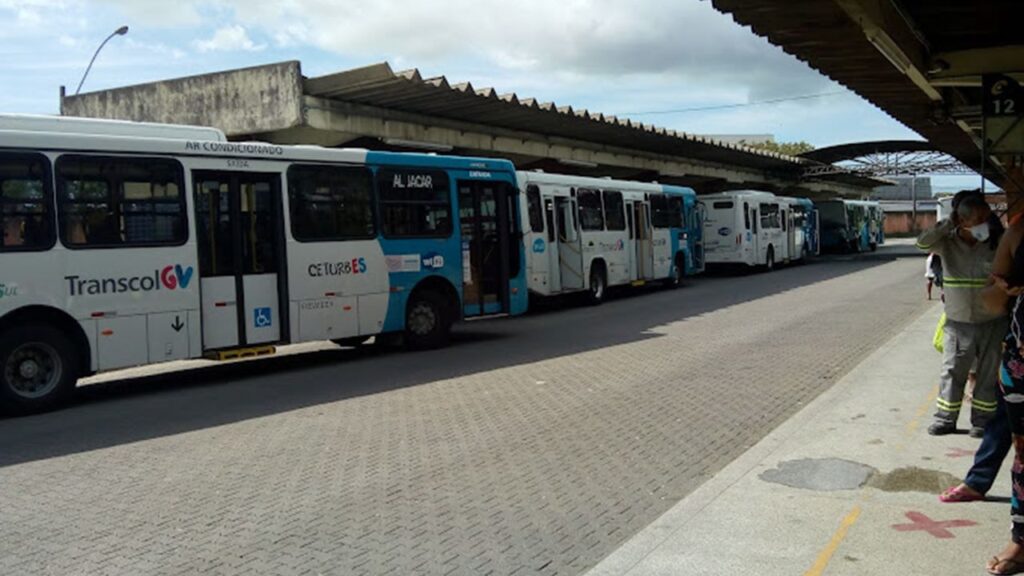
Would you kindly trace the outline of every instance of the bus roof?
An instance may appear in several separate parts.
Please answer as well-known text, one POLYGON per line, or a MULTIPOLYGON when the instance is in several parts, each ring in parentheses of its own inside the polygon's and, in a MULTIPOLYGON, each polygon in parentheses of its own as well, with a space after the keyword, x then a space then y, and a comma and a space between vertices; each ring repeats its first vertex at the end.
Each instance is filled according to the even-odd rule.
POLYGON ((696 196, 696 192, 690 188, 686 187, 653 183, 583 176, 555 174, 543 172, 529 171, 517 171, 517 178, 522 182, 573 186, 584 186, 599 189, 612 189, 626 191, 675 194, 696 196))
POLYGON ((214 141, 227 141, 226 135, 220 130, 209 127, 133 122, 128 121, 58 116, 15 114, 0 114, 0 130, 13 130, 76 134, 162 138, 191 139, 214 141))
POLYGON ((105 129, 85 131, 92 126, 85 124, 70 124, 63 132, 45 129, 54 124, 37 123, 32 129, 11 129, 0 121, 0 148, 26 148, 47 151, 103 153, 121 153, 224 158, 294 162, 299 161, 312 162, 369 163, 385 165, 511 172, 515 169, 511 161, 491 158, 470 158, 419 153, 371 152, 364 149, 342 148, 328 148, 306 145, 284 145, 262 142, 232 142, 206 138, 222 134, 211 129, 199 129, 188 138, 190 127, 172 137, 161 135, 133 133, 112 133, 105 129))

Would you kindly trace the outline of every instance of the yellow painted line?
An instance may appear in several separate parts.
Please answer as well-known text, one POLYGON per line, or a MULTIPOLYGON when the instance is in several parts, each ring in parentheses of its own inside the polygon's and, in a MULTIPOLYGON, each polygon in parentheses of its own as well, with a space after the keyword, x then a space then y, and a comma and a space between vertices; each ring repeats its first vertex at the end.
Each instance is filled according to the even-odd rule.
POLYGON ((860 506, 855 506, 847 516, 843 520, 841 524, 826 547, 823 549, 810 569, 804 573, 804 576, 821 576, 827 567, 832 557, 846 536, 849 529, 857 520, 861 512, 860 506))
POLYGON ((929 396, 925 402, 918 408, 912 420, 907 423, 906 430, 908 433, 912 433, 919 427, 921 419, 936 402, 938 397, 938 391, 936 388, 929 396))

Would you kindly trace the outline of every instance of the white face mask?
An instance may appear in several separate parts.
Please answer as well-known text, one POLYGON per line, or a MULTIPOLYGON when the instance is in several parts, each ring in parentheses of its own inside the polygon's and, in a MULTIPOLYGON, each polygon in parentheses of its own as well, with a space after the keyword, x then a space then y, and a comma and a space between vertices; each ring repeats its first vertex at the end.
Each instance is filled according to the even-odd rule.
POLYGON ((969 228, 969 230, 973 238, 979 242, 984 242, 989 239, 990 233, 990 228, 988 223, 983 223, 976 226, 969 228))

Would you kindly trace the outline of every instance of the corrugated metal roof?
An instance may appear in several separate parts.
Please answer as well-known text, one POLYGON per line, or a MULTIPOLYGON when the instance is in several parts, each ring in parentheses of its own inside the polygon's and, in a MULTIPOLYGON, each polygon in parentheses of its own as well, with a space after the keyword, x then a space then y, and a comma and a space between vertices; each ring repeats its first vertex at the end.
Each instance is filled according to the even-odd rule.
POLYGON ((305 92, 313 96, 515 130, 702 160, 793 172, 813 161, 728 143, 628 119, 519 96, 514 93, 500 93, 491 87, 477 88, 468 82, 451 84, 444 76, 424 78, 417 69, 395 72, 386 62, 305 80, 305 92))
MULTIPOLYGON (((836 0, 806 0, 799 2, 780 2, 776 0, 711 0, 716 9, 731 14, 738 23, 750 26, 757 34, 878 106, 890 115, 924 137, 937 148, 950 154, 971 167, 980 166, 981 155, 971 135, 950 121, 937 119, 934 103, 910 79, 895 68, 868 40, 860 26, 849 17, 836 0)), ((967 2, 940 2, 932 0, 901 0, 898 6, 907 13, 927 47, 932 53, 1021 42, 1020 24, 1024 19, 1024 3, 1019 0, 979 0, 967 2)), ((986 174, 999 184, 1001 177, 993 170, 986 174)))

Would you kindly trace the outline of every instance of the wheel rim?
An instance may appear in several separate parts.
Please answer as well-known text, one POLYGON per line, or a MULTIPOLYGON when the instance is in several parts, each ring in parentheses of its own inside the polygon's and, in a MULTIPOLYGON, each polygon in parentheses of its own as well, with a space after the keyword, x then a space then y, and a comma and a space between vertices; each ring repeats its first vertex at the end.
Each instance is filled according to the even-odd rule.
POLYGON ((48 395, 59 385, 63 372, 63 364, 57 351, 51 345, 41 342, 29 342, 18 347, 9 355, 4 367, 4 377, 10 388, 17 395, 27 399, 37 399, 48 395))
POLYGON ((602 299, 604 290, 603 277, 599 274, 593 274, 591 280, 591 290, 592 294, 595 299, 602 299))
POLYGON ((408 328, 413 334, 420 335, 425 335, 431 333, 434 329, 437 323, 437 315, 432 306, 425 302, 417 302, 409 313, 408 328))

